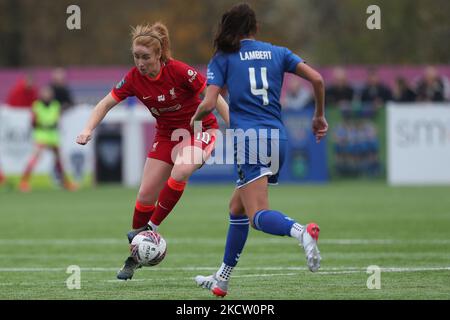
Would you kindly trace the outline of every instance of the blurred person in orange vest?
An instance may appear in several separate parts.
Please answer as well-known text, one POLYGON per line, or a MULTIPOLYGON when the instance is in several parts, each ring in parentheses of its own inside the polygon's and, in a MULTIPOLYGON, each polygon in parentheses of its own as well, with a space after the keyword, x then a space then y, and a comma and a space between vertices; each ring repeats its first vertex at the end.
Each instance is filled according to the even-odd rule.
POLYGON ((78 188, 73 182, 71 182, 65 173, 63 168, 59 145, 60 141, 60 136, 58 130, 58 124, 61 113, 61 106, 59 102, 54 99, 54 95, 51 87, 45 86, 40 90, 39 99, 34 102, 32 107, 33 117, 32 126, 33 124, 33 137, 35 141, 35 149, 30 159, 22 176, 19 186, 20 191, 25 192, 32 191, 29 182, 32 172, 38 161, 41 154, 44 149, 50 149, 54 155, 56 169, 62 178, 63 187, 68 190, 72 191, 78 188))
POLYGON ((24 78, 19 79, 12 89, 10 91, 7 97, 6 103, 10 106, 18 108, 30 108, 35 100, 38 98, 38 92, 34 84, 33 79, 31 75, 27 74, 24 78))

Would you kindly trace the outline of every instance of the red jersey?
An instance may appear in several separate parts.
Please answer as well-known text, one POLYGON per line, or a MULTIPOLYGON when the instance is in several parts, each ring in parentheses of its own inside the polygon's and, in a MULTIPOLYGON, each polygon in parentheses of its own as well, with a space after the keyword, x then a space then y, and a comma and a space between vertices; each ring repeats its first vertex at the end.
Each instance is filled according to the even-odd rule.
MULTIPOLYGON (((116 86, 111 92, 115 100, 119 102, 130 96, 136 96, 150 111, 157 121, 157 127, 156 140, 171 140, 172 131, 176 129, 183 128, 188 130, 193 133, 190 126, 190 121, 201 101, 198 95, 203 91, 206 86, 206 79, 193 68, 180 61, 171 59, 165 63, 162 63, 159 74, 154 78, 141 74, 136 67, 132 68, 128 73, 116 86)), ((212 113, 203 119, 203 124, 204 130, 212 128, 218 128, 217 120, 212 113)))

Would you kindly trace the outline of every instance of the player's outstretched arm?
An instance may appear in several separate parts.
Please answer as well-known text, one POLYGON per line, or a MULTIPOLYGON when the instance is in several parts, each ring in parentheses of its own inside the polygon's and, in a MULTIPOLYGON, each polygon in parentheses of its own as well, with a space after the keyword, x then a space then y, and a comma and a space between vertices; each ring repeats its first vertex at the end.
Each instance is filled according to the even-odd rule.
POLYGON ((307 80, 312 84, 314 92, 315 100, 315 112, 312 121, 312 128, 313 132, 316 137, 317 144, 326 134, 328 129, 328 125, 325 116, 325 105, 324 107, 325 100, 324 95, 325 97, 324 81, 321 75, 315 70, 313 68, 302 62, 297 65, 296 70, 296 74, 301 77, 307 80))
POLYGON ((114 106, 118 104, 118 103, 113 97, 110 93, 102 99, 95 107, 92 112, 90 117, 85 127, 81 133, 77 136, 76 141, 78 144, 83 145, 87 144, 91 140, 93 131, 98 125, 105 116, 114 106))
POLYGON ((209 114, 216 108, 216 104, 218 101, 218 99, 221 88, 215 85, 209 85, 206 89, 206 93, 204 98, 200 104, 199 105, 196 112, 192 118, 191 119, 191 124, 190 122, 192 129, 194 126, 194 122, 197 121, 201 121, 205 116, 209 114))
POLYGON ((229 126, 229 108, 228 104, 222 96, 222 95, 219 94, 217 101, 216 108, 218 112, 222 118, 225 122, 228 128, 229 126))

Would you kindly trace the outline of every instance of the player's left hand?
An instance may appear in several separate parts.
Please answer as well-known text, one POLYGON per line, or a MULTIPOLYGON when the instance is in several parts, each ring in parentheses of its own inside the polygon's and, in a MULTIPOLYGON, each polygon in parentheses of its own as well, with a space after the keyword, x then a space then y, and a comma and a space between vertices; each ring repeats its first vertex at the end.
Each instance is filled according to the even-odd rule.
POLYGON ((88 130, 83 130, 77 137, 76 142, 81 145, 85 145, 86 144, 91 140, 92 136, 92 132, 91 132, 88 130))
POLYGON ((328 129, 328 124, 324 116, 319 117, 315 116, 312 120, 312 127, 313 133, 316 137, 316 143, 319 143, 322 138, 325 137, 328 129))

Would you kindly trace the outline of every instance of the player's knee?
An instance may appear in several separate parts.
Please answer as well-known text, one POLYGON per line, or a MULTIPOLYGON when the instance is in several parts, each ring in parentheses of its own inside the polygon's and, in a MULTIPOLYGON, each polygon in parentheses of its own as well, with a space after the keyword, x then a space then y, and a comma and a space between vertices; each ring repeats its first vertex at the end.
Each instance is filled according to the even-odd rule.
POLYGON ((259 230, 259 229, 255 227, 254 220, 254 214, 252 214, 248 215, 248 216, 250 224, 251 227, 257 230, 259 230))
POLYGON ((259 230, 258 227, 257 229, 254 223, 253 217, 250 218, 249 216, 249 219, 250 225, 253 229, 258 230, 259 230))
POLYGON ((192 174, 195 169, 194 169, 190 166, 185 166, 181 165, 179 166, 175 166, 172 171, 171 176, 174 180, 179 181, 187 181, 192 174))
POLYGON ((239 204, 237 204, 232 201, 229 204, 229 211, 231 215, 236 216, 240 216, 245 215, 245 210, 243 206, 239 204))
POLYGON ((155 203, 157 199, 154 193, 150 192, 140 189, 137 196, 137 201, 142 204, 146 205, 150 205, 155 203))

